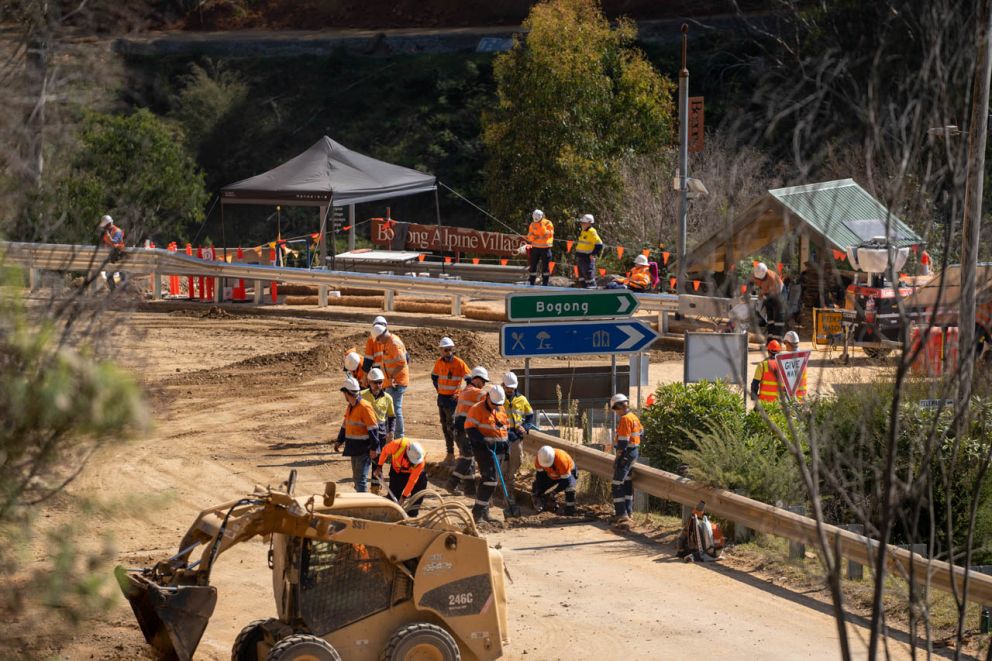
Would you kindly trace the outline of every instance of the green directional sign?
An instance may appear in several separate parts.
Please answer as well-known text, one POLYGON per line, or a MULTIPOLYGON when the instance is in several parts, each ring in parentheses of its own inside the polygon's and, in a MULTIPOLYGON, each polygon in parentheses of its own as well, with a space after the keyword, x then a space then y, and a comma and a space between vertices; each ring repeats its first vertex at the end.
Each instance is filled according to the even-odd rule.
POLYGON ((513 294, 508 297, 506 305, 508 320, 516 321, 566 319, 593 319, 630 317, 639 307, 639 300, 634 294, 625 290, 614 291, 584 291, 513 294))

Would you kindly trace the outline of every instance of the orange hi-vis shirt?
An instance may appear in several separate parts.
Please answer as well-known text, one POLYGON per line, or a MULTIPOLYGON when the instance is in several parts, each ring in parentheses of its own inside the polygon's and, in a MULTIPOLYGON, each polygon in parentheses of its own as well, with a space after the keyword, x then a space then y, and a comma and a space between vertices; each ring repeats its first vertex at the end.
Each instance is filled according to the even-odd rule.
POLYGON ((535 467, 537 471, 542 471, 546 472, 549 478, 556 481, 566 477, 575 469, 575 465, 574 461, 566 451, 557 448, 554 450, 555 456, 552 466, 546 467, 541 466, 535 457, 535 467))
POLYGON ((508 440, 509 419, 503 407, 499 406, 492 410, 487 407, 487 402, 483 400, 475 404, 470 408, 466 417, 465 426, 466 431, 472 428, 477 428, 486 439, 493 442, 508 440))
POLYGON ((629 446, 636 446, 640 444, 643 428, 637 416, 632 412, 628 412, 620 418, 617 425, 616 434, 616 444, 625 443, 629 446))
POLYGON ((378 458, 378 466, 382 466, 389 459, 393 471, 402 474, 408 474, 407 482, 402 492, 402 497, 409 497, 420 476, 423 472, 426 464, 426 459, 419 464, 413 465, 406 456, 406 452, 409 442, 406 438, 399 438, 385 445, 378 458))
MULTIPOLYGON (((756 369, 754 377, 759 383, 758 400, 764 402, 777 402, 779 399, 779 384, 777 376, 777 370, 778 366, 772 357, 761 362, 756 369)), ((805 381, 801 385, 805 390, 805 381)))
POLYGON ((455 418, 462 417, 466 417, 471 407, 483 400, 485 396, 482 390, 469 383, 465 388, 461 390, 454 415, 455 418))
POLYGON ((549 248, 553 245, 554 235, 554 227, 552 222, 546 218, 542 218, 541 220, 532 222, 529 227, 527 239, 531 246, 535 248, 549 248))
MULTIPOLYGON (((354 378, 361 383, 365 376, 365 372, 362 368, 362 364, 360 361, 358 368, 351 373, 354 378)), ((343 357, 346 357, 349 353, 353 352, 358 353, 356 348, 353 347, 348 349, 343 352, 343 357)))
POLYGON ((623 279, 628 286, 640 289, 646 289, 650 287, 651 282, 650 265, 642 266, 636 265, 627 273, 627 277, 623 279))
POLYGON ((389 333, 385 342, 378 343, 382 348, 382 368, 385 374, 384 387, 399 386, 409 386, 409 370, 407 362, 407 351, 401 339, 393 333, 389 333))
POLYGON ((372 367, 382 367, 383 353, 382 343, 377 342, 376 338, 370 337, 366 340, 364 355, 364 359, 372 361, 372 367))
POLYGON ((442 358, 438 358, 435 363, 432 374, 437 378, 437 392, 441 395, 451 396, 458 392, 465 376, 470 373, 468 366, 460 357, 454 356, 449 362, 442 358))
POLYGON ((378 428, 378 421, 373 408, 366 400, 358 399, 357 403, 353 405, 349 405, 345 414, 343 426, 344 426, 346 440, 359 441, 364 441, 368 439, 370 431, 378 428))
POLYGON ((125 249, 124 231, 112 223, 103 230, 102 241, 104 245, 122 250, 125 249))

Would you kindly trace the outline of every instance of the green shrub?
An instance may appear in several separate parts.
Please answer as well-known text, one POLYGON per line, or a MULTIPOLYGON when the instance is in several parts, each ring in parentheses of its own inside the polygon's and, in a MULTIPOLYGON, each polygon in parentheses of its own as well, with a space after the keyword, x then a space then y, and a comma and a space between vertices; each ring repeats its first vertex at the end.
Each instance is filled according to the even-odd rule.
POLYGON ((742 396, 722 382, 701 382, 688 385, 677 383, 660 386, 655 393, 656 403, 644 411, 641 422, 644 426, 643 453, 650 461, 652 466, 666 471, 677 472, 681 462, 676 453, 680 450, 695 448, 691 438, 699 431, 717 425, 724 429, 734 430, 739 438, 743 436, 744 406, 742 396))

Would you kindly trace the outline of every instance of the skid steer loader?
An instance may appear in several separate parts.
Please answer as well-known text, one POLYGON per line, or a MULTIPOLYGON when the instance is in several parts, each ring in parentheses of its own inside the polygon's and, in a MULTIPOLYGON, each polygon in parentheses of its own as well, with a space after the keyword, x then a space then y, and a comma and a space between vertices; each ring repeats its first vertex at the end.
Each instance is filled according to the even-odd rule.
POLYGON ((441 503, 410 519, 399 505, 385 498, 365 493, 335 493, 335 483, 326 483, 324 497, 294 498, 295 470, 280 488, 259 488, 250 495, 201 512, 180 543, 177 554, 146 569, 116 568, 116 576, 146 639, 165 659, 191 660, 217 601, 217 589, 210 585, 210 572, 219 555, 234 545, 261 536, 270 540, 269 566, 272 570, 276 617, 247 624, 233 645, 233 661, 346 660, 487 660, 499 658, 508 639, 503 556, 479 535, 468 509, 425 490, 409 501, 435 495, 441 503))

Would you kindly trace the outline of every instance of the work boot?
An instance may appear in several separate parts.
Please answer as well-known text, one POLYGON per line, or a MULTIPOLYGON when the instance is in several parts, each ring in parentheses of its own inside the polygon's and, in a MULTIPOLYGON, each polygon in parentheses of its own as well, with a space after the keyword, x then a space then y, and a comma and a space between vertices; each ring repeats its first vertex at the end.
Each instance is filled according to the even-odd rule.
POLYGON ((455 456, 452 452, 448 452, 445 457, 444 463, 448 466, 453 466, 456 460, 455 456))
POLYGON ((618 517, 616 517, 612 524, 612 528, 619 530, 629 530, 633 524, 633 520, 625 514, 618 517))
POLYGON ((549 284, 550 275, 543 275, 542 278, 542 286, 548 286, 549 284))
POLYGON ((473 478, 463 480, 464 495, 469 496, 475 496, 477 491, 477 484, 475 478, 473 478))
POLYGON ((536 496, 532 496, 532 508, 536 511, 534 512, 539 514, 544 511, 544 505, 541 498, 536 496))
POLYGON ((459 487, 461 483, 461 479, 455 476, 450 476, 446 483, 445 488, 453 495, 457 495, 459 492, 459 487))
POLYGON ((558 509, 558 503, 556 499, 553 495, 549 495, 544 497, 544 508, 545 510, 553 513, 557 513, 558 509))
POLYGON ((488 506, 484 507, 477 505, 473 507, 473 518, 477 524, 479 523, 483 523, 495 525, 502 525, 502 520, 492 514, 488 506))
POLYGON ((577 514, 576 505, 567 505, 564 507, 563 514, 566 516, 576 516, 577 514))

